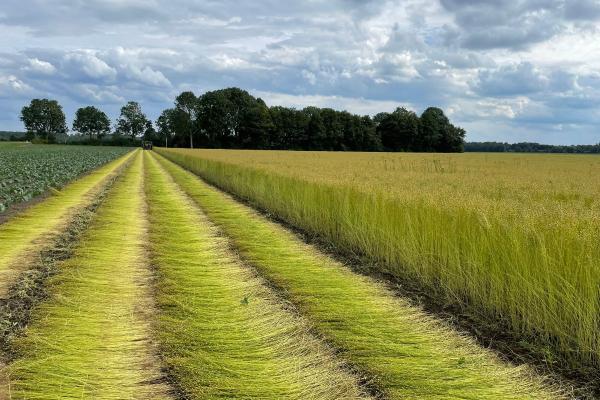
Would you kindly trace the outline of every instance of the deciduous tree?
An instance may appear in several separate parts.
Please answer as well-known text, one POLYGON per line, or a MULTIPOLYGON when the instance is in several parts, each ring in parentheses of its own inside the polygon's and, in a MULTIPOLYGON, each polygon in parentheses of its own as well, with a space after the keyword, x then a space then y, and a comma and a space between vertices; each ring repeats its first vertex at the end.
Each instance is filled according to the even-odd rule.
POLYGON ((175 100, 175 108, 177 111, 176 118, 179 119, 178 124, 184 132, 186 132, 189 136, 189 140, 190 148, 193 148, 193 138, 195 129, 197 126, 197 98, 194 93, 190 91, 186 91, 177 96, 175 100))
POLYGON ((420 137, 423 142, 423 151, 450 152, 459 152, 463 151, 465 133, 464 129, 452 125, 444 113, 440 108, 432 107, 428 107, 423 113, 420 118, 420 137))
POLYGON ((380 121, 377 127, 377 131, 380 137, 384 149, 388 151, 422 151, 419 136, 419 128, 420 122, 419 118, 415 113, 404 108, 397 108, 394 112, 390 113, 380 114, 380 121))
POLYGON ((95 134, 98 139, 100 139, 107 134, 110 133, 110 121, 108 117, 104 112, 93 106, 86 106, 88 107, 79 108, 76 113, 75 119, 73 123, 73 130, 89 136, 91 140, 95 134))
POLYGON ((121 108, 120 116, 117 120, 117 130, 119 134, 130 136, 132 140, 142 135, 145 131, 147 127, 148 120, 142 111, 140 106, 137 102, 131 101, 121 108))
POLYGON ((49 142, 53 142, 58 134, 65 134, 68 130, 65 115, 60 105, 56 100, 42 99, 33 99, 29 106, 22 107, 21 116, 21 120, 29 134, 35 137, 40 137, 49 142))
POLYGON ((156 122, 157 129, 157 133, 161 141, 164 139, 165 147, 168 147, 168 142, 172 137, 175 133, 175 116, 176 110, 172 108, 164 110, 158 118, 156 122))

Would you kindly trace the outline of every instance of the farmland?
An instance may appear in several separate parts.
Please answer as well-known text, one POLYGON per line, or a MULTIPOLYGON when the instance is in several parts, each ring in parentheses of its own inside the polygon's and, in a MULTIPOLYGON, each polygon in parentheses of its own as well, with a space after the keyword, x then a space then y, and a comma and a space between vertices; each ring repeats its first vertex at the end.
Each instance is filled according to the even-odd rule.
POLYGON ((347 254, 359 254, 377 263, 377 268, 405 282, 414 282, 443 304, 452 304, 477 319, 498 324, 543 358, 545 364, 560 368, 566 365, 595 372, 600 364, 600 299, 597 294, 600 283, 600 251, 597 244, 600 240, 600 159, 594 156, 567 156, 475 154, 464 155, 416 154, 281 152, 161 149, 160 153, 218 186, 252 203, 294 226, 319 237, 347 254))
POLYGON ((295 233, 203 181, 200 177, 153 151, 133 151, 65 185, 58 195, 49 197, 0 224, 0 269, 3 285, 0 295, 1 340, 0 397, 13 399, 58 398, 114 399, 121 398, 158 399, 341 399, 441 399, 565 399, 567 391, 525 365, 513 365, 396 294, 378 280, 358 273, 299 237, 295 233))
POLYGON ((24 143, 0 143, 0 213, 13 204, 27 201, 41 194, 50 188, 58 189, 81 174, 96 168, 124 154, 129 150, 125 148, 109 147, 88 147, 32 145, 24 143))

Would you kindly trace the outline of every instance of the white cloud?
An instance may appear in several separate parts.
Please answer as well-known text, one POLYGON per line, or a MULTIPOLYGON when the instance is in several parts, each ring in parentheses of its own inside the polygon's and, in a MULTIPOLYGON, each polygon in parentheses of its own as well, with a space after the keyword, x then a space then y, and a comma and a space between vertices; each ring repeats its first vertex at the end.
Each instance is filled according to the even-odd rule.
POLYGON ((37 58, 29 58, 28 61, 28 66, 23 67, 23 70, 28 71, 34 72, 46 75, 50 75, 54 74, 57 70, 55 66, 49 62, 41 60, 37 58))
POLYGON ((127 74, 130 78, 142 83, 158 87, 170 87, 171 83, 164 75, 161 71, 155 70, 148 66, 140 67, 133 65, 128 65, 124 67, 127 72, 127 74))
MULTIPOLYGON (((565 143, 587 139, 598 133, 593 126, 600 118, 596 110, 600 95, 600 31, 597 27, 600 15, 596 0, 572 2, 565 0, 522 0, 508 4, 500 0, 466 1, 461 0, 347 1, 274 2, 269 0, 201 2, 178 0, 36 1, 36 7, 23 7, 23 0, 2 0, 0 47, 0 91, 5 109, 17 115, 23 103, 21 96, 45 96, 59 99, 67 111, 89 101, 113 113, 118 112, 118 103, 137 99, 152 118, 171 105, 176 92, 189 89, 198 92, 232 86, 253 88, 272 104, 303 106, 316 105, 372 114, 405 105, 419 112, 429 106, 443 107, 454 121, 466 127, 485 134, 498 140, 526 138, 545 142, 545 132, 563 132, 565 143)), ((551 138, 560 142, 560 135, 551 138)))
POLYGON ((380 112, 385 111, 389 112, 393 111, 398 107, 405 107, 414 110, 414 106, 408 103, 401 103, 394 101, 387 101, 336 96, 306 95, 294 95, 256 90, 251 90, 250 93, 263 99, 269 105, 281 105, 300 109, 309 106, 326 107, 339 110, 343 110, 362 115, 374 115, 380 112))
POLYGON ((83 52, 69 53, 65 55, 65 60, 78 66, 88 77, 96 79, 104 79, 111 80, 115 79, 117 73, 116 69, 110 66, 104 61, 91 52, 83 52))
POLYGON ((316 76, 314 73, 305 69, 301 72, 305 80, 312 85, 315 85, 317 81, 316 76))
POLYGON ((33 90, 29 85, 13 75, 9 75, 5 76, 0 75, 0 88, 2 89, 0 92, 0 96, 4 95, 15 94, 25 94, 33 90))
POLYGON ((210 57, 217 69, 239 69, 248 68, 252 67, 252 64, 242 58, 228 55, 228 54, 223 53, 221 54, 217 54, 210 57))
POLYGON ((81 84, 76 86, 75 90, 83 97, 94 103, 114 103, 121 104, 126 102, 125 98, 118 94, 118 88, 114 87, 103 87, 96 85, 85 84, 81 84))
POLYGON ((226 26, 240 23, 243 19, 240 17, 232 17, 228 19, 221 19, 212 17, 205 15, 200 15, 190 18, 186 18, 181 21, 182 24, 190 24, 199 25, 203 27, 226 27, 226 26))

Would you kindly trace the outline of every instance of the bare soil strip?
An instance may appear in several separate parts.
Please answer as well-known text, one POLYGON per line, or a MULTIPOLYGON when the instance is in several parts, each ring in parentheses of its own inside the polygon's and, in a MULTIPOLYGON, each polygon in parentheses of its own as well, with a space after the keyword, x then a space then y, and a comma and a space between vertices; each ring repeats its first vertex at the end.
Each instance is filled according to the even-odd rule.
POLYGON ((155 156, 176 182, 201 208, 212 222, 231 238, 244 260, 252 265, 271 282, 313 323, 316 330, 339 350, 339 354, 359 370, 368 375, 388 398, 443 399, 543 399, 561 398, 562 394, 545 385, 542 378, 523 367, 515 367, 498 359, 492 352, 486 350, 392 293, 373 279, 358 275, 336 261, 303 242, 290 232, 203 182, 199 178, 161 157, 155 156))

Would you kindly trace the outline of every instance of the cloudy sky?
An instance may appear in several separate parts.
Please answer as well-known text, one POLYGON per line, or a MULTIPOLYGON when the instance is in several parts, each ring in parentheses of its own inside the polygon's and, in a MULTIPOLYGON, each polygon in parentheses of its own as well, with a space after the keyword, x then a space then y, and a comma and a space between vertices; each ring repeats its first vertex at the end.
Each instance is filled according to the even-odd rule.
POLYGON ((115 119, 122 104, 128 100, 138 100, 152 120, 184 89, 198 93, 236 85, 264 99, 269 105, 324 106, 370 115, 402 105, 420 113, 428 106, 441 106, 455 123, 467 128, 468 140, 529 141, 571 144, 600 142, 600 0, 409 0, 405 1, 327 0, 284 1, 278 0, 0 0, 0 130, 23 129, 18 117, 21 107, 34 97, 58 98, 70 119, 79 105, 97 105, 115 119))

